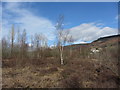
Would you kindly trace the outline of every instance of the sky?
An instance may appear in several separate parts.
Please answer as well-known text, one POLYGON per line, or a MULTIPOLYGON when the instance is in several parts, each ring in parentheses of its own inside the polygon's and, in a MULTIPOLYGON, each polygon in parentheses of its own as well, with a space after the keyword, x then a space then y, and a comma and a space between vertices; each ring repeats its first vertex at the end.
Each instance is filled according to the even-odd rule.
MULTIPOLYGON (((28 34, 28 37, 35 34, 36 33, 43 33, 48 39, 48 44, 52 46, 55 41, 55 26, 59 15, 62 14, 64 15, 64 30, 69 30, 72 36, 76 41, 75 40, 74 44, 84 43, 87 43, 95 40, 101 37, 103 37, 117 34, 118 32, 118 3, 116 2, 3 2, 2 5, 2 34, 3 36, 7 36, 13 24, 15 25, 15 29, 17 30, 18 28, 19 27, 21 31, 25 28, 28 34)), ((29 40, 28 38, 28 42, 30 43, 29 40)))

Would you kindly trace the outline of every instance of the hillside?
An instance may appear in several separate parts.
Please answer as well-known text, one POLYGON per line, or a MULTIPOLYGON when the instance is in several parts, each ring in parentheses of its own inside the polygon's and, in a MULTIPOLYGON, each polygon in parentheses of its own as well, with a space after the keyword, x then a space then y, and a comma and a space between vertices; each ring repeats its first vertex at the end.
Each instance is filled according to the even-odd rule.
MULTIPOLYGON (((77 44, 71 45, 70 44, 70 48, 71 46, 75 48, 76 46, 76 48, 79 47, 86 47, 95 46, 99 46, 106 47, 106 45, 112 45, 120 43, 120 35, 112 35, 114 36, 103 37, 99 38, 96 40, 90 43, 82 44, 77 44)), ((69 45, 67 46, 68 48, 69 46, 69 45)))
POLYGON ((120 35, 111 35, 113 36, 102 37, 92 42, 104 42, 108 40, 115 39, 116 39, 120 38, 120 35))

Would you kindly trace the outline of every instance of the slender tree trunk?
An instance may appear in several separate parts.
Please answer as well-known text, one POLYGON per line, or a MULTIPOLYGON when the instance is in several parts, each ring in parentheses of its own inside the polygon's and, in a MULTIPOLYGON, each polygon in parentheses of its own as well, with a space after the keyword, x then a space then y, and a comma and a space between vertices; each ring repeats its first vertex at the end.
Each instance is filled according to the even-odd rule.
POLYGON ((13 59, 13 42, 12 40, 11 49, 11 56, 13 59))
POLYGON ((11 36, 11 57, 13 57, 13 53, 14 41, 15 34, 14 29, 14 25, 12 25, 11 36))
POLYGON ((64 63, 63 56, 63 46, 60 46, 60 55, 61 65, 65 64, 64 63))

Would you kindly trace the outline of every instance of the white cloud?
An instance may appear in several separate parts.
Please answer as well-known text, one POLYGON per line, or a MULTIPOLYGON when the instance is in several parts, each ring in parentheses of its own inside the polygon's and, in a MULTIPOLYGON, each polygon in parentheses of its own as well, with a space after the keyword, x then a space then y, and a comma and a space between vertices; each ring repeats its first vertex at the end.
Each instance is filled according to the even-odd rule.
POLYGON ((106 27, 101 27, 96 25, 99 23, 84 23, 80 25, 72 28, 70 29, 68 30, 70 30, 70 34, 71 34, 73 38, 77 40, 76 42, 81 41, 86 42, 95 40, 99 38, 99 37, 103 37, 117 34, 118 32, 118 30, 114 28, 106 27))
MULTIPOLYGON (((6 31, 10 30, 11 26, 11 22, 14 23, 19 23, 21 24, 21 28, 23 29, 25 28, 30 35, 36 33, 41 33, 45 34, 45 35, 48 39, 49 40, 54 40, 55 36, 54 37, 54 32, 55 28, 52 22, 49 20, 43 17, 34 15, 34 14, 26 9, 20 8, 25 4, 17 3, 13 2, 15 3, 6 3, 5 7, 3 9, 3 15, 5 18, 3 20, 3 26, 2 30, 5 32, 3 32, 5 35, 6 31), (6 11, 10 12, 8 13, 4 12, 6 11), (18 17, 14 17, 14 15, 16 16, 18 17), (13 14, 8 14, 11 13, 13 14)), ((110 35, 114 35, 118 33, 117 30, 117 29, 109 27, 104 27, 102 26, 101 28, 102 23, 84 23, 82 24, 69 29, 70 31, 70 33, 74 39, 76 39, 78 40, 74 42, 74 44, 81 43, 86 43, 86 42, 95 40, 99 38, 100 37, 108 36, 110 35)))
POLYGON ((35 33, 42 33, 46 35, 44 36, 48 36, 46 37, 50 40, 54 39, 53 33, 54 29, 54 26, 51 21, 43 17, 34 15, 34 14, 26 9, 21 8, 23 4, 19 3, 15 3, 15 2, 13 3, 6 3, 5 7, 3 8, 3 12, 6 11, 7 11, 13 14, 10 14, 5 12, 5 13, 2 14, 5 16, 6 16, 4 20, 3 21, 3 30, 6 29, 4 30, 9 30, 11 26, 11 22, 12 23, 22 24, 20 25, 22 29, 26 29, 29 34, 31 35, 35 33), (14 15, 16 16, 18 17, 14 17, 14 15))
POLYGON ((78 40, 73 43, 74 44, 86 44, 87 42, 79 40, 78 40))

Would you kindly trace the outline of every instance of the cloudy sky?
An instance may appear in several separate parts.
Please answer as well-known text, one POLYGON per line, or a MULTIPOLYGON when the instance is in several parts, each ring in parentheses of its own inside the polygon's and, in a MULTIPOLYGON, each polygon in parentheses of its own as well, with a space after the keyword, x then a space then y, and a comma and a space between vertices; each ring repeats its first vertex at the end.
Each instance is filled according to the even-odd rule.
POLYGON ((99 38, 100 37, 108 36, 117 34, 118 32, 117 28, 118 18, 118 7, 117 2, 73 2, 50 2, 25 2, 3 2, 2 5, 2 34, 3 36, 8 35, 8 33, 11 28, 12 24, 14 23, 16 31, 19 27, 21 31, 24 29, 26 29, 28 34, 28 37, 36 33, 42 33, 47 37, 49 41, 49 45, 51 45, 54 43, 55 39, 55 26, 57 19, 60 14, 64 14, 64 28, 65 30, 68 29, 73 37, 73 38, 77 40, 78 41, 74 42, 75 44, 79 43, 90 42, 99 38))

